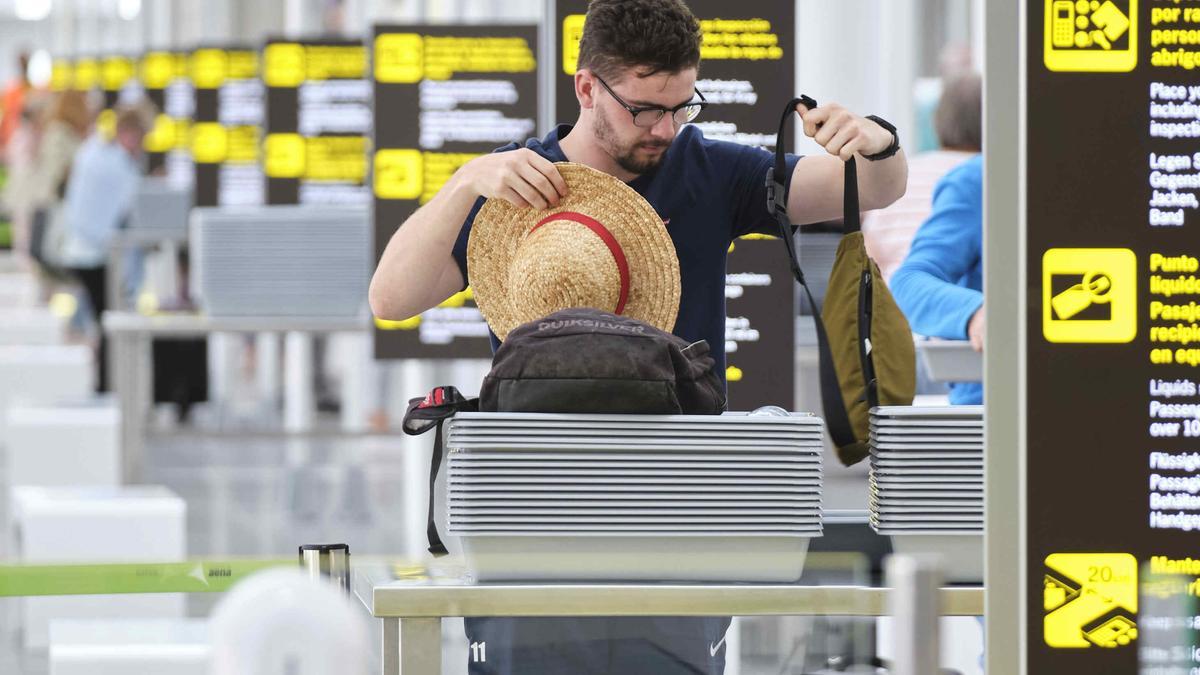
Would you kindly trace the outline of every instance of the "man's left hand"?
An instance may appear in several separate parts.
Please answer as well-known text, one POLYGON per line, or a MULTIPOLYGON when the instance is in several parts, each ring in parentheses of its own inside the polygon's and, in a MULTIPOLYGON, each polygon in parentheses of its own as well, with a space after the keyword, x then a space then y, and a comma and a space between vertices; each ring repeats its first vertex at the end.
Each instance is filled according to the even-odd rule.
POLYGON ((802 103, 795 106, 802 119, 804 132, 831 154, 847 161, 856 154, 872 155, 884 151, 891 145, 893 137, 891 132, 872 121, 853 113, 836 103, 828 103, 811 110, 807 109, 802 103))

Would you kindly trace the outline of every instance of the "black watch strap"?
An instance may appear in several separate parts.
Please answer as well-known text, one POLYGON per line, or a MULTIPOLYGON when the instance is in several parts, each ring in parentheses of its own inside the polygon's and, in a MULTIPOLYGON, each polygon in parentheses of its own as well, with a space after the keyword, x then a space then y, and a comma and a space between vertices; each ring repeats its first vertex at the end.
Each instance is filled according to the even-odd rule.
POLYGON ((876 161, 886 159, 892 157, 899 151, 900 147, 898 135, 895 126, 882 118, 875 115, 870 115, 865 118, 871 120, 892 134, 892 141, 890 145, 882 151, 871 155, 863 154, 864 159, 871 161, 876 161))

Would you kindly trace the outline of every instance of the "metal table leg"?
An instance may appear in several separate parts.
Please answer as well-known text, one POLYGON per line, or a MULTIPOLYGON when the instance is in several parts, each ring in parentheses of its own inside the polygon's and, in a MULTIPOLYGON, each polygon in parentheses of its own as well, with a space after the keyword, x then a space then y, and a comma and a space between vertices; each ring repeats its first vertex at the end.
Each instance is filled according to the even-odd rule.
POLYGON ((153 369, 152 340, 146 334, 132 333, 121 333, 117 341, 121 343, 121 357, 124 372, 120 374, 122 385, 119 395, 121 410, 124 476, 125 484, 136 484, 144 479, 145 463, 145 435, 149 411, 152 406, 153 369))
POLYGON ((400 620, 393 618, 383 618, 382 622, 382 675, 400 675, 400 620))
POLYGON ((441 651, 442 647, 440 618, 400 619, 399 634, 399 674, 404 675, 441 675, 441 651))
POLYGON ((117 397, 120 416, 120 440, 122 471, 122 479, 127 484, 135 482, 137 471, 136 466, 140 456, 140 450, 143 418, 138 413, 139 400, 137 366, 139 360, 137 352, 138 337, 134 334, 126 332, 110 333, 109 366, 110 377, 117 397))

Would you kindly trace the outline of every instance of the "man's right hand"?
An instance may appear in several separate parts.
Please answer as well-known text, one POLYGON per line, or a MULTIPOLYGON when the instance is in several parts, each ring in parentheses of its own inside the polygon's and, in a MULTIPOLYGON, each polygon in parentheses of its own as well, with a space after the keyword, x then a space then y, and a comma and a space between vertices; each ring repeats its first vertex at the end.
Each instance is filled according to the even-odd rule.
POLYGON ((519 207, 530 207, 541 210, 557 205, 568 192, 567 184, 553 163, 528 148, 522 148, 517 150, 483 155, 464 164, 455 176, 474 193, 486 198, 501 198, 519 207))

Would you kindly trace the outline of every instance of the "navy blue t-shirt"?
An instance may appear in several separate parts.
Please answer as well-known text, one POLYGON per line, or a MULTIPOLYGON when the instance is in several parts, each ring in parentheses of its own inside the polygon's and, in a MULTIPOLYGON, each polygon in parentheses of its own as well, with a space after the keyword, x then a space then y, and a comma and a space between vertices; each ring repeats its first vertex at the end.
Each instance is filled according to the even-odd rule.
MULTIPOLYGON (((679 132, 658 168, 627 183, 647 200, 663 220, 676 250, 680 268, 681 294, 679 312, 673 333, 688 341, 706 340, 716 361, 716 370, 724 382, 725 370, 725 281, 727 252, 733 239, 749 233, 777 234, 779 225, 766 207, 765 175, 774 162, 774 155, 762 149, 723 141, 705 139, 698 128, 688 125, 679 132)), ((524 146, 553 162, 567 161, 559 143, 572 129, 571 125, 560 125, 543 139, 529 139, 524 146)), ((470 280, 466 254, 470 228, 484 200, 479 199, 468 216, 452 252, 465 280, 470 280)), ((799 156, 788 154, 784 185, 788 186, 799 156)), ((496 151, 513 151, 519 147, 515 142, 496 151)), ((495 350, 500 343, 493 333, 492 345, 495 350)), ((778 255, 787 256, 782 244, 778 255)), ((791 308, 779 308, 791 313, 791 308)))

